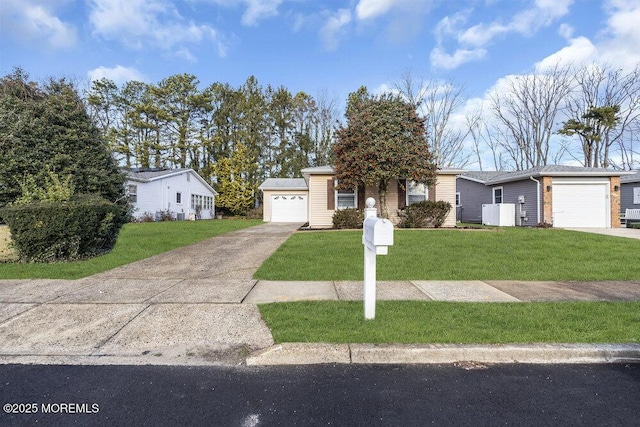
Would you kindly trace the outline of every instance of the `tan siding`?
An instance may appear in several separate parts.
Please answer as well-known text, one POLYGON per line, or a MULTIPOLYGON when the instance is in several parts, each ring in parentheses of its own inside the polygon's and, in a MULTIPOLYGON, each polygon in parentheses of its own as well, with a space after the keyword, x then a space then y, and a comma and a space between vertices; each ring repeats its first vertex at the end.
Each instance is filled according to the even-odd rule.
MULTIPOLYGON (((393 179, 389 182, 386 196, 389 219, 395 224, 397 224, 398 218, 397 212, 398 210, 398 187, 397 180, 393 179)), ((379 193, 377 187, 369 186, 365 190, 365 200, 370 197, 374 198, 375 200, 378 216, 381 216, 379 193)))
MULTIPOLYGON (((309 225, 313 228, 328 228, 332 227, 332 220, 335 210, 327 210, 327 179, 334 179, 334 175, 311 175, 309 178, 309 225)), ((435 192, 437 200, 443 200, 448 202, 452 205, 452 209, 446 219, 442 227, 455 227, 456 223, 455 201, 456 187, 456 175, 438 175, 435 192)), ((397 180, 390 180, 387 195, 387 204, 390 218, 395 225, 398 220, 398 189, 397 180)), ((380 215, 380 201, 378 192, 376 187, 369 186, 365 190, 365 198, 372 197, 376 200, 376 206, 380 215)), ((429 194, 433 194, 432 189, 429 194)))
POLYGON ((333 225, 332 220, 335 210, 327 210, 327 180, 335 178, 331 175, 311 175, 309 179, 309 226, 312 228, 331 228, 333 225))
POLYGON ((442 227, 456 227, 456 208, 455 210, 456 202, 456 175, 440 175, 437 177, 436 190, 436 197, 438 201, 440 200, 445 201, 450 203, 452 207, 442 227))
POLYGON ((273 192, 269 190, 263 190, 263 221, 266 222, 270 222, 271 220, 271 196, 273 192))

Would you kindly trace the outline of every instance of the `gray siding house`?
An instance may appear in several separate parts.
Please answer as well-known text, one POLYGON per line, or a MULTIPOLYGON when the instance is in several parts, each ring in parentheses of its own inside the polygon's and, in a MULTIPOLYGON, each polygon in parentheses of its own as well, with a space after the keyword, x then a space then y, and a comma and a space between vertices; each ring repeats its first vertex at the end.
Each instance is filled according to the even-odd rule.
POLYGON ((456 181, 457 203, 456 209, 457 213, 456 217, 458 221, 469 223, 482 223, 482 204, 492 203, 492 189, 484 183, 504 172, 469 171, 462 175, 458 176, 456 181))
POLYGON ((621 185, 620 186, 620 211, 623 212, 627 209, 640 209, 640 171, 635 171, 635 173, 629 175, 621 176, 620 181, 621 185))
POLYGON ((482 204, 510 203, 515 205, 515 225, 532 226, 543 223, 551 224, 555 227, 599 227, 608 228, 620 226, 619 217, 621 206, 620 177, 631 173, 603 169, 553 165, 547 165, 521 171, 503 172, 468 172, 458 176, 456 187, 459 201, 457 208, 459 221, 482 223, 482 204))

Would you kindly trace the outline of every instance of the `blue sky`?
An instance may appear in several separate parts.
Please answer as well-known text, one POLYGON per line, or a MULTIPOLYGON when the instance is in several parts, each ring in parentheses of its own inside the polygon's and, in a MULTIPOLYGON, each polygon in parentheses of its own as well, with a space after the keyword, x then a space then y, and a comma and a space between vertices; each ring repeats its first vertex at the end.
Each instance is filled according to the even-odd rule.
POLYGON ((556 63, 606 62, 616 67, 630 67, 640 62, 640 3, 636 0, 188 0, 1 0, 0 5, 0 73, 5 76, 16 66, 23 67, 35 81, 51 76, 69 76, 81 83, 105 76, 120 84, 132 79, 155 83, 173 74, 188 73, 197 75, 203 87, 217 81, 239 87, 252 74, 263 85, 284 86, 292 92, 305 91, 314 97, 323 92, 343 105, 349 93, 365 84, 374 93, 390 87, 408 70, 415 76, 428 80, 449 81, 464 88, 468 106, 480 102, 510 76, 529 73, 556 63))
POLYGON ((173 74, 188 73, 196 75, 204 86, 217 81, 239 86, 252 74, 264 85, 283 85, 293 92, 305 91, 312 95, 324 90, 343 102, 348 93, 363 85, 374 91, 399 79, 405 71, 427 79, 445 79, 464 86, 468 97, 480 97, 502 77, 531 71, 544 60, 556 55, 569 62, 605 55, 615 62, 637 62, 640 57, 640 8, 635 1, 615 0, 547 0, 531 1, 509 0, 220 0, 3 0, 0 5, 1 21, 0 71, 4 76, 15 66, 21 66, 35 79, 51 76, 69 76, 82 80, 105 76, 119 83, 132 79, 155 83, 173 74))

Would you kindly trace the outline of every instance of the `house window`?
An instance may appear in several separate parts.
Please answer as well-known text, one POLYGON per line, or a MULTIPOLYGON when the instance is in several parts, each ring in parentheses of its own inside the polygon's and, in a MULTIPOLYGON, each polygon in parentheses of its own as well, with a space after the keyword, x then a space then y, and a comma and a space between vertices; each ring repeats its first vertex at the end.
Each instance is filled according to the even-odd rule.
POLYGON ((177 192, 176 195, 176 204, 182 204, 182 196, 181 192, 177 192))
POLYGON ((503 187, 494 187, 493 190, 493 202, 494 204, 498 204, 503 202, 503 187))
POLYGON ((461 192, 456 192, 456 207, 457 207, 461 206, 460 193, 461 192))
POLYGON ((412 181, 407 180, 407 206, 419 202, 424 201, 428 199, 428 189, 426 185, 412 181))
POLYGON ((336 193, 336 205, 337 209, 357 208, 357 191, 353 190, 337 190, 336 193))
POLYGON ((128 193, 129 201, 132 203, 136 203, 137 201, 137 185, 128 185, 128 193))
POLYGON ((191 197, 191 209, 196 210, 197 208, 205 210, 209 210, 213 209, 213 197, 209 196, 198 195, 192 194, 191 197))
POLYGON ((640 187, 634 187, 633 190, 633 204, 640 204, 640 187))

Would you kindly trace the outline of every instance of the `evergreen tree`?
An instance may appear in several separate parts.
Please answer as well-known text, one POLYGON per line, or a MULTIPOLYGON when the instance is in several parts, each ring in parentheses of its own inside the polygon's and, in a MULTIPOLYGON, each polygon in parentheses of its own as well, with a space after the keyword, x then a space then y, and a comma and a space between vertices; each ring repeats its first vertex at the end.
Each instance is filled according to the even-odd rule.
POLYGON ((122 198, 124 193, 124 177, 120 172, 101 133, 89 116, 82 101, 74 87, 63 79, 52 79, 43 85, 28 81, 28 75, 18 68, 12 73, 0 79, 0 207, 16 200, 21 194, 20 183, 29 175, 33 176, 37 185, 44 186, 50 171, 64 177, 71 175, 76 194, 97 194, 113 202, 122 198))
POLYGON ((352 189, 364 186, 375 186, 379 191, 381 213, 383 217, 388 217, 386 198, 388 184, 392 179, 405 178, 413 181, 430 185, 435 181, 436 166, 433 162, 427 139, 423 120, 418 116, 414 105, 394 95, 371 96, 363 86, 357 92, 350 94, 347 107, 346 125, 340 126, 337 132, 337 140, 334 146, 334 165, 339 188, 352 189))

